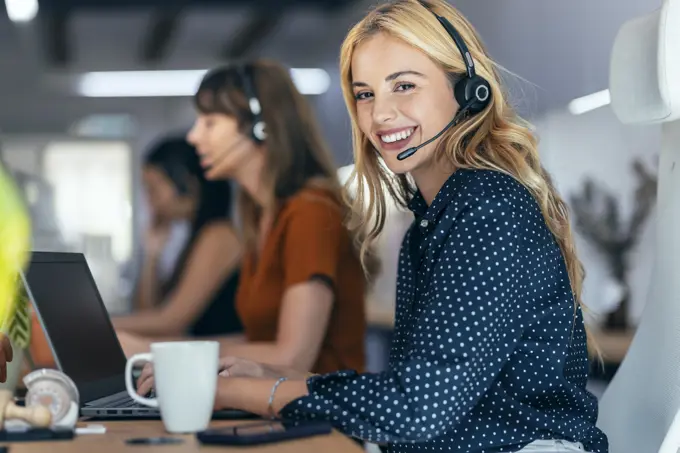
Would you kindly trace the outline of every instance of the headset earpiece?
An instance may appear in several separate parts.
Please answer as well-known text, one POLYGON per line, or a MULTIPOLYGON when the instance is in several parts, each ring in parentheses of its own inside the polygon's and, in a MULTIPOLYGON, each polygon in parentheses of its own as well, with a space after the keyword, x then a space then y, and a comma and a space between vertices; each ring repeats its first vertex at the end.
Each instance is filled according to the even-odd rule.
MULTIPOLYGON (((413 155, 420 149, 436 140, 452 127, 458 124, 460 120, 483 111, 489 105, 491 94, 490 84, 482 77, 476 75, 473 59, 462 37, 447 19, 438 15, 430 10, 447 32, 454 42, 460 53, 466 68, 466 72, 453 86, 454 97, 460 107, 454 117, 441 131, 429 139, 416 146, 408 148, 397 155, 397 159, 401 161, 413 155)), ((429 10, 428 5, 422 5, 429 10)))
POLYGON ((267 136, 265 129, 265 125, 264 121, 258 121, 258 122, 254 124, 252 131, 253 139, 258 142, 264 142, 267 136))
POLYGON ((489 103, 491 98, 491 90, 488 81, 476 74, 474 62, 466 44, 462 37, 451 23, 445 18, 433 12, 434 15, 453 40, 460 53, 466 68, 466 74, 454 85, 454 95, 457 102, 461 107, 467 106, 467 111, 471 114, 475 114, 484 110, 489 103))
POLYGON ((461 107, 468 105, 468 110, 470 114, 475 114, 484 110, 489 103, 491 96, 491 92, 490 87, 487 81, 481 77, 475 75, 471 78, 465 77, 458 81, 454 88, 454 93, 456 101, 461 107))
POLYGON ((251 67, 247 65, 243 65, 240 70, 245 95, 247 98, 249 108, 252 120, 252 125, 250 133, 251 137, 254 142, 259 144, 265 141, 266 137, 267 137, 265 123, 262 117, 262 108, 256 93, 254 80, 251 67))

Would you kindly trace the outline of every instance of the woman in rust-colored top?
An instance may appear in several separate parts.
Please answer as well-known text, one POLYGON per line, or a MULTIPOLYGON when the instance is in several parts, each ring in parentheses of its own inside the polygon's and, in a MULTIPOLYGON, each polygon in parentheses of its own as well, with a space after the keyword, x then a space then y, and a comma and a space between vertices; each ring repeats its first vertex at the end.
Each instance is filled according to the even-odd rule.
POLYGON ((331 155, 322 139, 311 109, 306 100, 297 90, 287 69, 271 61, 257 61, 252 63, 226 66, 209 72, 202 81, 195 98, 198 115, 187 139, 197 148, 207 179, 231 178, 240 185, 239 206, 245 249, 237 298, 237 310, 244 328, 243 338, 221 338, 221 355, 235 356, 289 368, 322 373, 346 369, 362 370, 364 366, 364 346, 365 324, 364 299, 367 282, 354 246, 355 241, 343 223, 346 211, 331 155))
POLYGON ((245 326, 248 341, 269 343, 277 341, 277 333, 281 324, 286 323, 292 328, 306 329, 310 327, 302 324, 317 324, 315 328, 325 330, 325 336, 319 345, 308 344, 309 352, 318 351, 318 355, 310 371, 324 373, 342 369, 362 369, 364 365, 364 292, 363 275, 349 236, 343 225, 343 211, 331 191, 315 188, 304 188, 285 202, 261 247, 260 253, 250 253, 245 257, 237 297, 237 310, 245 326), (295 319, 282 317, 284 300, 289 289, 310 282, 325 286, 333 292, 333 306, 328 320, 311 316, 295 319))

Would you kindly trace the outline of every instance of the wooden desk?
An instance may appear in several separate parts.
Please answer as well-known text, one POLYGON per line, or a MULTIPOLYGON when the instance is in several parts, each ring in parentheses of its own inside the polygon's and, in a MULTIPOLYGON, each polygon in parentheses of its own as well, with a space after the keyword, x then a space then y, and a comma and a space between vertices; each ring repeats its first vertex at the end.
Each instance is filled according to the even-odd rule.
POLYGON ((623 361, 633 339, 635 334, 635 328, 631 328, 624 331, 603 331, 597 330, 593 331, 593 335, 596 342, 602 353, 603 359, 605 362, 619 364, 623 361))
MULTIPOLYGON (((47 451, 58 453, 107 453, 128 452, 149 453, 172 452, 183 453, 203 451, 221 451, 230 452, 243 451, 245 447, 203 446, 197 442, 194 435, 173 435, 165 432, 161 421, 123 421, 105 422, 95 421, 89 423, 106 425, 107 430, 106 434, 90 434, 78 435, 75 439, 51 442, 17 442, 9 444, 5 443, 1 445, 10 447, 8 453, 43 453, 47 451), (183 444, 171 445, 149 446, 142 445, 130 446, 125 444, 126 439, 138 437, 152 437, 161 436, 179 437, 186 440, 183 444)), ((306 439, 289 441, 257 447, 247 447, 248 452, 257 453, 315 453, 319 452, 330 453, 362 453, 363 449, 350 439, 335 431, 329 435, 312 437, 306 439)), ((254 422, 250 420, 245 422, 233 421, 216 421, 211 423, 211 427, 227 426, 239 423, 254 422)))

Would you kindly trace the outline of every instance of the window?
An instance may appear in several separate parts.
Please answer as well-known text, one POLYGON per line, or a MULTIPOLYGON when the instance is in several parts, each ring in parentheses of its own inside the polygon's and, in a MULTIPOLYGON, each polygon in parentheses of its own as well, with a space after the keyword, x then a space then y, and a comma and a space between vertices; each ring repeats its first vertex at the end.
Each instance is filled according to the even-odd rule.
POLYGON ((32 223, 33 249, 39 251, 64 251, 84 253, 107 308, 112 311, 125 310, 129 304, 129 284, 122 277, 132 258, 133 241, 132 174, 132 150, 125 141, 74 140, 58 140, 37 137, 5 140, 3 148, 3 158, 23 192, 30 211, 32 223))
POLYGON ((48 144, 44 152, 44 176, 54 189, 55 214, 67 242, 81 244, 94 247, 95 251, 120 263, 130 258, 132 246, 131 159, 129 146, 122 142, 57 142, 48 144))

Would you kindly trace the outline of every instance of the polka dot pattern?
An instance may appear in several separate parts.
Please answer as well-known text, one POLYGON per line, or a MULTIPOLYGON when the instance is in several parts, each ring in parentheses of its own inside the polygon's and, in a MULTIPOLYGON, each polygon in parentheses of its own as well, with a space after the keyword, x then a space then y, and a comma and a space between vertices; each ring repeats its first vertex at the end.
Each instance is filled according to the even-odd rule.
POLYGON ((418 193, 409 205, 416 219, 404 238, 400 255, 395 328, 388 371, 377 374, 359 374, 348 370, 308 379, 309 395, 289 403, 281 415, 296 420, 328 420, 346 434, 372 442, 385 444, 388 452, 443 452, 476 453, 516 452, 536 439, 562 439, 583 444, 587 452, 608 453, 607 437, 596 427, 597 401, 586 389, 588 361, 582 312, 575 310, 566 269, 558 246, 544 222, 541 211, 529 192, 512 178, 495 171, 459 170, 447 181, 429 208, 418 193))

